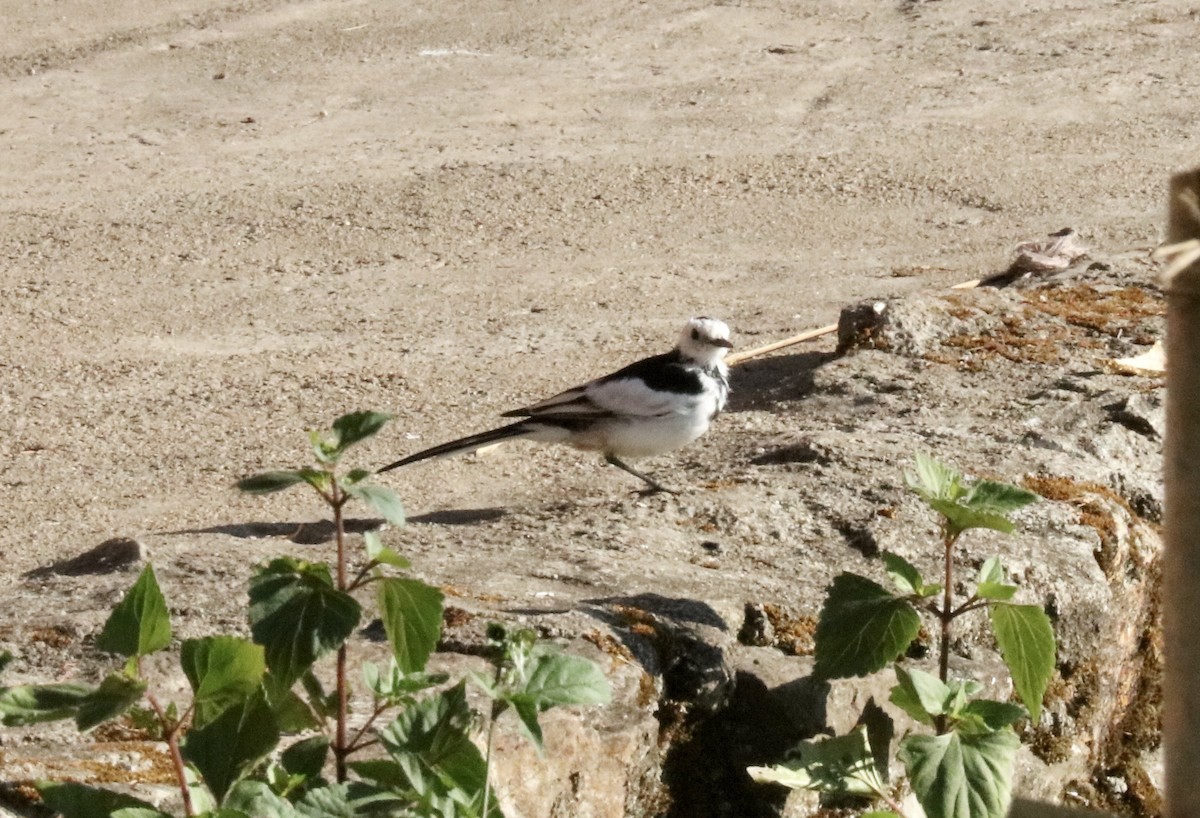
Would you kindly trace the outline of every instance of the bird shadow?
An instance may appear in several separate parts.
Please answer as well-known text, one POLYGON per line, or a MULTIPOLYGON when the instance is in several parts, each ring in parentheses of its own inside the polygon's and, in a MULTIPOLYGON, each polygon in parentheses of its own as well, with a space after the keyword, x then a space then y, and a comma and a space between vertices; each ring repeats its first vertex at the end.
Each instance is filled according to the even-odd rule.
MULTIPOLYGON (((169 535, 198 534, 218 534, 244 539, 282 538, 301 545, 317 545, 334 540, 336 532, 333 521, 323 519, 311 522, 276 522, 254 521, 164 532, 169 535)), ((472 525, 503 518, 508 512, 501 508, 480 508, 476 509, 451 509, 410 516, 406 521, 411 524, 472 525)), ((348 518, 344 521, 345 531, 350 534, 360 534, 379 529, 387 522, 381 518, 348 518)))
POLYGON ((731 374, 731 388, 727 411, 734 413, 766 409, 781 403, 800 400, 811 394, 814 388, 814 373, 821 366, 838 356, 832 352, 805 352, 796 354, 782 355, 749 361, 736 367, 731 374))
MULTIPOLYGON (((311 522, 274 522, 254 521, 164 532, 169 535, 198 534, 219 534, 244 539, 283 538, 300 545, 315 545, 333 541, 336 531, 333 521, 323 519, 311 522)), ((379 529, 386 521, 381 518, 349 518, 344 521, 345 532, 353 534, 358 534, 379 529)))
POLYGON ((727 623, 711 606, 704 602, 691 599, 670 597, 648 592, 627 596, 616 596, 581 600, 585 605, 597 606, 590 611, 592 615, 613 624, 627 624, 629 611, 637 611, 653 615, 677 624, 692 624, 716 628, 723 631, 728 629, 727 623))
POLYGON ((461 526, 474 525, 486 522, 491 522, 505 517, 508 513, 507 509, 496 507, 469 509, 446 509, 408 517, 408 522, 414 524, 429 524, 453 526, 461 526))

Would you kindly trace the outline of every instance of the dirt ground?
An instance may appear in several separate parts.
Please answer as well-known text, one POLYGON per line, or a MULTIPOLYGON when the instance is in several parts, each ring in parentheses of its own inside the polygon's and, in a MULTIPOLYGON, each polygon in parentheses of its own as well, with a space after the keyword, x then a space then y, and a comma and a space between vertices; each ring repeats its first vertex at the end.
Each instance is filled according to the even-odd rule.
MULTIPOLYGON (((356 408, 395 412, 396 418, 353 464, 376 467, 430 444, 487 428, 498 414, 670 345, 687 316, 721 316, 744 348, 834 321, 842 305, 866 297, 934 289, 1005 268, 1015 244, 1069 226, 1106 258, 1141 258, 1161 239, 1168 174, 1196 163, 1200 125, 1194 38, 1200 15, 1191 1, 1044 0, 978 5, 958 0, 728 3, 319 0, 2 1, 0 51, 0 388, 5 524, 0 535, 0 645, 19 654, 5 681, 61 679, 92 670, 81 647, 130 577, 31 579, 28 573, 114 537, 135 537, 150 550, 182 636, 243 627, 243 582, 255 560, 317 548, 280 537, 321 514, 302 492, 245 499, 230 485, 252 471, 304 463, 306 431, 356 408), (65 644, 37 636, 60 626, 65 644)), ((584 594, 684 593, 706 556, 699 540, 720 538, 773 487, 729 474, 762 444, 805 428, 803 404, 754 397, 770 384, 735 373, 733 410, 691 448, 641 464, 666 481, 689 489, 681 497, 634 498, 635 480, 587 455, 517 443, 489 455, 414 466, 387 475, 415 521, 389 538, 425 576, 483 604, 569 603, 584 594)), ((721 579, 729 600, 794 593, 790 570, 750 562, 721 579)))

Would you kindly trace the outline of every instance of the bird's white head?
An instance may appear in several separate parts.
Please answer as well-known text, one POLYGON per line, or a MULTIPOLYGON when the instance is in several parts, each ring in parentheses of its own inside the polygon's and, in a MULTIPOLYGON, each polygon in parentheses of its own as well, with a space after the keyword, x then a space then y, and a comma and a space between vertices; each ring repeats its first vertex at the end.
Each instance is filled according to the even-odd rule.
POLYGON ((720 320, 707 317, 697 317, 689 320, 682 330, 678 347, 684 358, 705 366, 714 366, 720 363, 732 345, 729 339, 730 335, 729 327, 720 320))

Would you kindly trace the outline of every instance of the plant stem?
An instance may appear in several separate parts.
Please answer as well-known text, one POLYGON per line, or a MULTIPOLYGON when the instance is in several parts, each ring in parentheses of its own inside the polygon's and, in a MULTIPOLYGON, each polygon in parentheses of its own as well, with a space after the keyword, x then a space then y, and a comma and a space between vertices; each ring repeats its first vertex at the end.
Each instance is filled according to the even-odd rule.
POLYGON ((186 769, 179 745, 179 735, 183 720, 173 722, 167 718, 165 712, 155 697, 148 694, 147 699, 155 713, 164 731, 164 740, 166 741, 178 784, 186 816, 194 816, 195 812, 187 782, 186 769))
MULTIPOLYGON (((347 760, 350 750, 347 737, 348 703, 347 668, 348 647, 344 642, 337 651, 336 670, 337 720, 335 740, 333 749, 336 767, 336 779, 340 784, 348 779, 347 760)), ((337 555, 337 589, 342 592, 347 591, 345 537, 343 508, 349 497, 340 489, 335 480, 333 484, 333 509, 337 555)))
POLYGON ((359 750, 371 742, 364 742, 360 744, 364 736, 381 714, 387 710, 389 705, 385 703, 377 703, 373 713, 361 727, 356 732, 346 749, 348 754, 359 750))
MULTIPOLYGON (((944 683, 948 682, 948 667, 951 639, 951 625, 955 614, 953 610, 953 549, 958 537, 958 533, 952 533, 943 526, 944 564, 944 577, 943 602, 939 615, 941 627, 939 650, 939 678, 944 683)), ((938 735, 945 734, 947 727, 947 720, 944 714, 935 717, 935 728, 938 735)))
POLYGON ((490 776, 493 747, 494 730, 497 718, 497 703, 494 703, 491 709, 491 715, 488 728, 485 761, 485 774, 483 804, 480 818, 488 818, 491 787, 490 786, 490 776))

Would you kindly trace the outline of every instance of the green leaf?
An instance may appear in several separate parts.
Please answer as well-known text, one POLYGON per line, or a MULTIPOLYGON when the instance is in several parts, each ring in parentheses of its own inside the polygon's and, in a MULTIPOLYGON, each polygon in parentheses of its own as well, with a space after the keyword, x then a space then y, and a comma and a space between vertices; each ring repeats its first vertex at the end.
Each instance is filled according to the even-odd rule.
POLYGON ((299 483, 306 482, 306 476, 302 472, 294 470, 287 471, 270 471, 251 476, 238 481, 235 485, 241 491, 251 494, 266 494, 281 491, 299 483))
POLYGON ((184 738, 181 748, 184 759, 195 765, 218 802, 222 801, 232 785, 247 773, 273 750, 279 741, 279 731, 271 710, 263 694, 255 694, 239 705, 228 707, 214 719, 203 726, 190 730, 184 738))
POLYGON ((293 744, 281 753, 280 761, 284 769, 289 773, 301 775, 313 780, 320 779, 330 745, 329 739, 323 735, 314 735, 293 744))
POLYGON ((345 451, 349 446, 375 435, 394 415, 369 411, 361 411, 345 415, 335 420, 332 426, 336 446, 339 452, 345 451))
POLYGON ((910 563, 902 557, 890 551, 883 551, 882 557, 886 570, 896 586, 902 594, 907 595, 923 596, 924 582, 918 570, 910 563))
POLYGON ((1027 714, 1026 709, 1016 704, 980 699, 976 699, 967 703, 956 716, 959 722, 954 729, 960 732, 996 732, 1016 722, 1027 714))
POLYGON ((367 556, 369 561, 389 565, 396 568, 405 569, 411 568, 411 564, 408 560, 389 548, 383 545, 377 531, 365 531, 363 536, 366 547, 367 556))
MULTIPOLYGON (((462 806, 480 803, 485 784, 486 764, 478 749, 470 739, 472 715, 467 703, 464 681, 405 710, 380 735, 384 748, 397 764, 387 772, 389 776, 399 776, 399 780, 379 781, 381 785, 397 789, 399 782, 422 803, 428 805, 447 799, 462 806)), ((356 771, 365 774, 372 771, 355 764, 356 771)), ((372 770, 378 774, 382 768, 372 770)))
POLYGON ((958 499, 964 492, 961 482, 961 476, 956 470, 919 451, 915 456, 916 473, 906 473, 906 481, 910 487, 926 500, 948 500, 952 502, 958 499))
POLYGON ((149 803, 124 794, 76 783, 39 781, 36 787, 42 798, 45 806, 67 818, 109 818, 119 811, 129 809, 147 810, 147 815, 160 816, 167 815, 158 811, 149 803))
POLYGON ((994 556, 984 561, 980 568, 977 580, 978 584, 989 583, 1003 583, 1006 578, 1006 573, 999 556, 994 556))
POLYGON ((875 757, 869 745, 866 728, 860 727, 844 736, 801 741, 790 753, 792 758, 782 764, 765 767, 749 767, 747 771, 754 781, 777 783, 792 789, 809 789, 826 794, 874 796, 886 792, 886 783, 881 777, 875 763, 875 757))
POLYGON ((1006 601, 1012 598, 1018 590, 1017 586, 1006 583, 1006 573, 999 557, 995 556, 986 561, 981 567, 978 578, 978 585, 975 591, 975 595, 982 599, 998 601, 1006 601))
POLYGON ((378 600, 382 621, 398 665, 403 672, 412 673, 424 670, 428 657, 436 646, 441 631, 443 596, 441 591, 418 580, 406 578, 386 578, 378 583, 378 600))
POLYGON ((71 683, 44 685, 21 685, 0 690, 0 722, 6 726, 21 726, 75 717, 81 702, 95 690, 89 686, 71 683))
POLYGON ((254 818, 298 818, 299 814, 288 800, 276 794, 263 781, 241 780, 232 787, 225 798, 222 811, 229 810, 236 810, 254 818))
MULTIPOLYGON (((172 818, 171 814, 161 812, 151 807, 128 807, 119 809, 111 813, 111 818, 172 818)), ((213 818, 231 818, 222 813, 220 816, 213 816, 213 818)), ((242 818, 241 814, 231 817, 234 818, 242 818)))
POLYGON ((147 687, 147 683, 130 677, 122 673, 113 673, 106 677, 97 689, 88 694, 80 703, 75 718, 79 731, 86 731, 123 713, 140 699, 147 687))
POLYGON ((1014 585, 999 583, 981 583, 975 590, 975 595, 981 599, 996 601, 1008 601, 1014 596, 1018 588, 1014 585))
POLYGON ((288 685, 283 684, 268 671, 264 676, 262 689, 271 708, 280 730, 287 733, 298 733, 306 730, 321 729, 324 725, 307 703, 288 685))
POLYGON ((389 523, 399 526, 405 524, 405 513, 402 505, 397 495, 389 488, 382 486, 364 483, 358 483, 345 486, 344 490, 351 496, 363 502, 380 513, 389 523))
POLYGON ((338 648, 350 635, 360 620, 361 608, 351 596, 335 589, 327 566, 286 558, 278 558, 257 572, 251 579, 249 619, 254 640, 264 647, 267 666, 279 685, 287 688, 308 669, 316 659, 338 648))
POLYGON ((1011 797, 1011 781, 1015 754, 1020 744, 1018 737, 1009 728, 997 732, 980 735, 964 735, 954 732, 938 736, 910 735, 900 743, 898 757, 906 767, 913 790, 929 818, 1002 818, 1006 815, 1011 797))
POLYGON ((864 675, 880 670, 907 649, 920 631, 920 617, 907 599, 895 595, 871 580, 851 573, 843 573, 835 578, 824 603, 816 631, 814 672, 817 677, 830 679, 864 675))
POLYGON ((308 818, 363 818, 367 816, 378 816, 382 818, 415 818, 419 815, 431 818, 474 818, 473 813, 455 812, 446 810, 417 812, 411 809, 412 799, 398 797, 394 794, 362 782, 351 781, 343 784, 333 784, 309 790, 296 805, 298 815, 308 818))
POLYGON ((988 480, 980 480, 973 485, 962 500, 963 505, 977 511, 1005 515, 1010 514, 1038 500, 1038 494, 1010 484, 988 480))
POLYGON ((936 499, 927 501, 929 506, 946 518, 950 532, 953 536, 973 528, 979 528, 995 530, 1004 533, 1012 533, 1015 529, 1014 524, 1006 517, 1000 514, 972 509, 949 500, 936 499))
POLYGON ((131 657, 148 655, 167 646, 171 638, 171 624, 165 600, 158 585, 152 566, 147 565, 138 579, 113 610, 96 642, 96 646, 99 650, 131 657))
POLYGON ((1040 607, 1033 605, 1015 605, 1007 603, 998 603, 990 606, 989 611, 996 640, 1013 679, 1015 689, 1036 723, 1039 717, 1044 695, 1055 666, 1056 643, 1050 619, 1040 607))
POLYGON ((364 661, 362 668, 364 682, 367 688, 377 700, 397 704, 408 700, 415 694, 446 682, 449 676, 444 673, 428 673, 422 672, 404 673, 393 658, 383 670, 373 663, 364 661))
POLYGON ((536 658, 523 691, 540 711, 563 705, 595 705, 606 704, 611 701, 611 688, 599 665, 583 657, 554 652, 540 654, 536 658))
POLYGON ((13 661, 14 657, 11 651, 5 650, 0 652, 0 672, 3 672, 12 661, 13 661))
POLYGON ((943 715, 946 711, 946 702, 951 694, 950 688, 937 677, 919 670, 906 670, 899 666, 895 666, 897 685, 893 687, 890 697, 890 701, 918 721, 927 725, 933 725, 935 716, 943 715))
POLYGON ((183 670, 193 688, 195 709, 193 726, 202 727, 228 707, 241 703, 260 688, 265 670, 265 660, 263 647, 241 638, 229 636, 217 636, 184 641, 180 659, 183 670))

